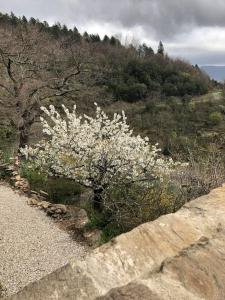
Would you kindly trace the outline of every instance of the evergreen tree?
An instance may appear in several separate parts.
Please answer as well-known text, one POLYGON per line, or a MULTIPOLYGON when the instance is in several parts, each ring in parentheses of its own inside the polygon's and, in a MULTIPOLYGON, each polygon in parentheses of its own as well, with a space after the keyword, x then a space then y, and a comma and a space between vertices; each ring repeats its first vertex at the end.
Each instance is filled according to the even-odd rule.
POLYGON ((64 24, 62 27, 61 31, 63 35, 68 35, 69 32, 67 26, 64 24))
POLYGON ((101 42, 100 36, 97 34, 91 34, 90 37, 90 41, 93 42, 101 42))
POLYGON ((110 39, 110 44, 114 46, 116 46, 118 42, 118 41, 113 35, 110 39))
POLYGON ((14 14, 12 11, 10 15, 11 24, 13 25, 17 25, 19 20, 18 19, 14 14))
POLYGON ((31 17, 29 21, 30 24, 35 25, 36 23, 36 19, 32 17, 31 17))
POLYGON ((144 42, 143 44, 139 46, 138 51, 139 57, 148 57, 154 55, 154 52, 152 48, 147 46, 144 42))
POLYGON ((159 43, 159 44, 157 53, 163 56, 164 56, 164 46, 161 40, 159 43))
POLYGON ((73 30, 73 38, 76 42, 80 42, 81 40, 81 35, 76 27, 74 27, 73 30))
POLYGON ((49 28, 49 25, 47 21, 43 21, 43 24, 45 28, 49 28))
POLYGON ((22 22, 25 24, 29 23, 28 22, 26 17, 24 15, 22 18, 22 22))
POLYGON ((58 24, 54 24, 51 28, 51 32, 55 38, 58 38, 60 36, 60 32, 61 28, 60 29, 58 24))
POLYGON ((90 38, 89 34, 85 31, 83 35, 83 37, 86 42, 90 42, 90 38))
POLYGON ((103 39, 103 43, 109 43, 110 40, 108 36, 106 34, 103 39))

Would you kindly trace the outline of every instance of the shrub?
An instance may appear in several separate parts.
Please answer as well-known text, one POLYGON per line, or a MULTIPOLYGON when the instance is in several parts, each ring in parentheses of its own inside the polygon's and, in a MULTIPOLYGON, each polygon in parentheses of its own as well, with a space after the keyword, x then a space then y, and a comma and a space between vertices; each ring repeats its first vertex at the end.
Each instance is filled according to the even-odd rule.
POLYGON ((212 112, 209 116, 209 121, 214 125, 219 125, 223 120, 223 115, 219 112, 212 112))
POLYGON ((177 172, 173 174, 173 180, 183 187, 182 192, 187 201, 191 199, 194 199, 204 194, 209 193, 212 189, 217 187, 221 185, 225 182, 225 158, 223 154, 219 149, 222 145, 209 145, 208 150, 199 149, 199 146, 196 153, 189 152, 189 165, 181 172, 177 172))
POLYGON ((50 199, 53 199, 55 203, 73 204, 77 197, 78 196, 80 195, 81 191, 81 186, 73 181, 65 178, 48 178, 46 186, 46 190, 49 195, 50 199))
POLYGON ((1 126, 0 129, 0 150, 2 150, 5 156, 10 156, 13 154, 14 150, 14 146, 16 139, 16 130, 9 126, 1 126))
POLYGON ((106 211, 102 212, 101 213, 92 209, 86 207, 87 212, 88 210, 89 219, 89 223, 86 225, 86 229, 96 229, 96 228, 102 231, 101 240, 102 243, 105 243, 109 241, 116 236, 120 234, 125 231, 119 225, 114 222, 112 222, 110 213, 106 211))
POLYGON ((35 167, 32 163, 22 162, 22 176, 27 179, 30 185, 31 190, 34 190, 38 192, 41 190, 43 190, 48 193, 51 200, 56 203, 62 203, 69 204, 74 203, 76 196, 80 195, 81 191, 81 186, 73 181, 65 178, 54 178, 48 177, 46 173, 45 173, 39 168, 35 167))
POLYGON ((31 190, 35 190, 37 191, 42 190, 46 190, 47 182, 47 174, 43 173, 39 168, 35 166, 31 163, 27 162, 22 162, 21 169, 21 173, 22 177, 26 178, 28 181, 30 185, 31 190))
MULTIPOLYGON (((5 151, 0 150, 0 164, 7 164, 11 162, 9 153, 5 151)), ((9 172, 7 172, 5 168, 0 168, 0 179, 9 179, 10 175, 9 172)))
POLYGON ((104 208, 103 214, 106 214, 108 223, 107 225, 112 224, 109 226, 119 229, 122 231, 127 231, 145 222, 151 221, 163 214, 174 212, 182 206, 185 201, 178 185, 177 186, 170 181, 162 183, 158 181, 156 181, 145 185, 145 186, 137 184, 125 185, 115 185, 106 190, 104 194, 104 208))
POLYGON ((118 84, 115 88, 115 94, 117 99, 124 100, 128 102, 132 102, 137 101, 146 97, 147 93, 147 86, 143 83, 120 83, 122 84, 118 84))

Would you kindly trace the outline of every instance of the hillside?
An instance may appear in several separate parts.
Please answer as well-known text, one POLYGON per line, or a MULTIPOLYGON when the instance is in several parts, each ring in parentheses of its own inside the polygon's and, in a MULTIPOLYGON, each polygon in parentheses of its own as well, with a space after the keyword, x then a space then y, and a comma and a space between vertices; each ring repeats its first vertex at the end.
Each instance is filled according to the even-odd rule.
POLYGON ((92 111, 93 102, 97 102, 102 106, 110 106, 119 101, 127 103, 152 103, 156 100, 160 101, 172 96, 179 97, 182 101, 190 96, 206 94, 213 85, 208 77, 197 67, 192 66, 180 60, 175 60, 168 57, 161 41, 157 52, 155 54, 150 46, 143 44, 137 47, 130 45, 123 46, 117 38, 105 36, 102 41, 98 35, 89 35, 86 31, 82 36, 75 27, 72 31, 64 25, 56 24, 50 27, 47 22, 41 22, 33 18, 28 21, 25 17, 17 18, 14 14, 8 15, 0 14, 0 62, 2 69, 0 77, 1 123, 8 128, 4 134, 8 137, 11 131, 19 134, 19 143, 21 147, 28 142, 31 128, 40 116, 40 106, 52 104, 60 108, 62 103, 70 107, 76 103, 81 111, 85 112, 92 111))
POLYGON ((224 134, 224 100, 223 93, 218 92, 216 99, 211 91, 215 84, 196 66, 192 66, 180 60, 175 60, 168 57, 161 42, 156 54, 151 47, 144 44, 135 48, 133 45, 123 46, 117 38, 105 36, 102 41, 98 35, 89 35, 86 31, 82 36, 75 27, 72 31, 63 25, 57 24, 50 26, 46 23, 35 19, 17 18, 14 14, 8 15, 0 14, 0 61, 2 68, 0 76, 0 92, 1 108, 0 115, 1 125, 0 132, 1 144, 7 147, 12 141, 19 140, 20 146, 41 139, 41 132, 39 124, 40 106, 52 104, 61 111, 61 104, 71 107, 76 103, 78 111, 92 114, 95 101, 111 115, 124 109, 135 132, 150 136, 151 142, 159 142, 164 154, 185 157, 191 151, 201 148, 208 148, 209 144, 220 141, 224 134))

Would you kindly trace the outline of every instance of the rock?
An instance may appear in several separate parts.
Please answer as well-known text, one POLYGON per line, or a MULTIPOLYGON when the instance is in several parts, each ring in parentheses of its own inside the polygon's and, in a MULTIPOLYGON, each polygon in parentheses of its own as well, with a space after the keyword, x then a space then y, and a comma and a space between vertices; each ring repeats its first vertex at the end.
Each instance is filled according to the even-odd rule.
POLYGON ((52 204, 46 201, 42 201, 39 203, 41 207, 45 210, 52 204))
POLYGON ((40 202, 35 199, 31 198, 30 197, 27 201, 27 204, 30 205, 37 206, 39 203, 40 202))
POLYGON ((42 190, 39 191, 40 196, 47 198, 49 197, 49 194, 46 192, 42 190))
POLYGON ((66 205, 62 204, 54 204, 54 207, 57 209, 61 210, 61 213, 66 214, 68 211, 66 205))
POLYGON ((40 195, 38 195, 37 198, 41 201, 46 201, 46 197, 44 197, 40 195))
POLYGON ((74 219, 78 218, 79 211, 81 210, 80 208, 73 205, 67 205, 67 209, 70 216, 74 219))
POLYGON ((55 213, 51 215, 52 218, 57 219, 59 218, 59 215, 56 213, 55 213))
POLYGON ((83 237, 84 237, 89 246, 94 247, 96 247, 100 245, 101 241, 101 239, 102 231, 97 229, 93 229, 95 230, 90 230, 86 231, 83 233, 83 237))
POLYGON ((39 201, 40 201, 40 199, 38 195, 39 194, 34 194, 33 191, 30 195, 31 197, 39 201))
POLYGON ((16 175, 15 178, 16 181, 20 181, 21 180, 21 176, 20 175, 16 175))
POLYGON ((0 169, 4 169, 9 167, 11 166, 7 163, 0 163, 0 169))
POLYGON ((12 174, 14 176, 18 175, 18 171, 13 171, 12 174))
POLYGON ((83 209, 80 208, 73 205, 67 205, 67 210, 71 217, 75 218, 73 219, 78 218, 87 218, 87 212, 83 209))
POLYGON ((28 286, 18 294, 13 296, 8 300, 28 300, 32 299, 39 300, 45 299, 90 300, 105 299, 126 300, 130 299, 145 300, 176 300, 198 300, 202 299, 209 300, 223 300, 225 292, 225 185, 213 191, 209 194, 192 201, 187 204, 176 213, 162 216, 154 221, 143 224, 125 234, 120 235, 108 243, 92 251, 82 261, 75 258, 66 265, 37 282, 28 286))
POLYGON ((46 210, 47 215, 51 216, 52 215, 54 214, 56 209, 55 208, 50 206, 50 208, 49 206, 46 210))
POLYGON ((104 296, 96 298, 95 300, 144 300, 162 300, 162 298, 161 298, 151 291, 146 285, 138 283, 131 283, 127 285, 122 287, 113 289, 108 293, 104 296))
POLYGON ((38 195, 38 192, 37 192, 33 190, 32 190, 29 192, 33 195, 38 195))
POLYGON ((14 165, 10 165, 6 164, 7 166, 6 170, 9 172, 15 171, 16 167, 14 165))
POLYGON ((23 182, 21 181, 16 181, 15 183, 15 187, 21 187, 23 184, 23 182))
POLYGON ((77 229, 81 229, 87 227, 85 226, 89 223, 89 219, 88 217, 86 218, 80 218, 76 220, 75 225, 76 223, 75 228, 77 229))
POLYGON ((77 212, 77 217, 83 219, 88 219, 88 216, 86 210, 82 209, 79 209, 78 214, 77 212))

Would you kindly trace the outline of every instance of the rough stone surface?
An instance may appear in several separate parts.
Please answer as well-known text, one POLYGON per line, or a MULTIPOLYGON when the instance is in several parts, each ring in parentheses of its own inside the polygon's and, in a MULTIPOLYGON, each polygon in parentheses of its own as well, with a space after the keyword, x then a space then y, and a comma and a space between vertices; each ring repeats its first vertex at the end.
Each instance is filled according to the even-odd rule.
POLYGON ((28 198, 20 196, 10 188, 4 185, 0 185, 0 283, 6 291, 6 295, 14 294, 28 284, 37 280, 59 268, 67 264, 72 257, 81 259, 85 253, 85 249, 72 239, 66 232, 59 229, 55 224, 44 212, 37 208, 31 207, 27 204, 28 198))
POLYGON ((127 299, 198 300, 225 300, 225 186, 213 191, 208 195, 199 198, 188 203, 180 210, 174 214, 162 216, 154 222, 146 223, 100 247, 91 252, 84 261, 73 260, 64 267, 51 274, 39 281, 26 287, 23 291, 9 299, 21 300, 64 299, 82 300, 101 299, 114 299, 123 300, 127 299))

